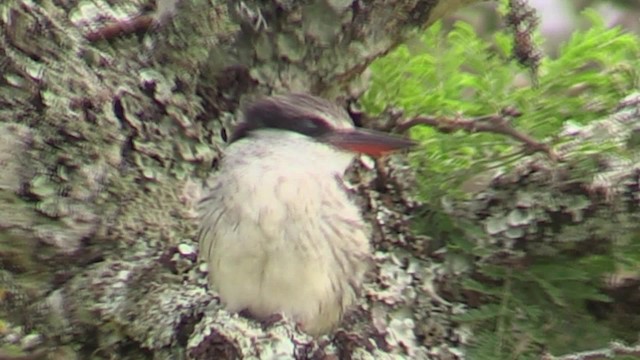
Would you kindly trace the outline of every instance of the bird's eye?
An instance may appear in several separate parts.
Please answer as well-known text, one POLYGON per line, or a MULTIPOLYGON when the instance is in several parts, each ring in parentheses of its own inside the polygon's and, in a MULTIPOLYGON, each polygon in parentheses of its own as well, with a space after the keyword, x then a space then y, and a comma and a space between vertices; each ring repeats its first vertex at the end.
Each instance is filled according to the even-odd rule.
POLYGON ((308 117, 306 118, 302 118, 295 122, 292 126, 293 126, 292 130, 300 133, 305 135, 314 137, 319 136, 329 131, 330 131, 330 127, 323 119, 312 117, 308 117))

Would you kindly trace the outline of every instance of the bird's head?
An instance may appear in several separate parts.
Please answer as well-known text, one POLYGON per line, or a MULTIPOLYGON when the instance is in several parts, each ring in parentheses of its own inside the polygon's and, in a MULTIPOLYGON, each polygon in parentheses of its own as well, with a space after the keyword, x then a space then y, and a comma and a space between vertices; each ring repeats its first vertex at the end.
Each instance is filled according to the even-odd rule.
POLYGON ((243 118, 233 133, 230 139, 231 143, 251 136, 253 132, 266 129, 297 133, 313 139, 317 142, 331 146, 340 150, 377 156, 396 150, 408 148, 416 145, 413 141, 381 132, 354 127, 352 119, 345 110, 330 102, 321 98, 306 94, 295 93, 291 94, 266 97, 252 103, 244 112, 243 118))

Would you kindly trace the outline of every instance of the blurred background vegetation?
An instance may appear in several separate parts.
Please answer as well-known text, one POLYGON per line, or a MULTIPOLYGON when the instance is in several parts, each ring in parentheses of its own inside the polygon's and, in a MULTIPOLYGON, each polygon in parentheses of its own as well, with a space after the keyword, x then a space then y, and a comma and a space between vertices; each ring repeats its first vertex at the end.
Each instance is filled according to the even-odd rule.
MULTIPOLYGON (((607 27, 619 26, 627 31, 640 34, 640 1, 634 0, 530 0, 529 4, 536 9, 540 17, 540 32, 542 36, 542 45, 549 54, 556 54, 560 45, 569 39, 574 31, 590 25, 580 14, 587 9, 591 9, 599 14, 607 27)), ((484 2, 471 6, 465 7, 454 16, 448 19, 447 23, 463 20, 471 24, 482 34, 489 34, 500 26, 500 19, 497 10, 498 5, 494 2, 484 2)))

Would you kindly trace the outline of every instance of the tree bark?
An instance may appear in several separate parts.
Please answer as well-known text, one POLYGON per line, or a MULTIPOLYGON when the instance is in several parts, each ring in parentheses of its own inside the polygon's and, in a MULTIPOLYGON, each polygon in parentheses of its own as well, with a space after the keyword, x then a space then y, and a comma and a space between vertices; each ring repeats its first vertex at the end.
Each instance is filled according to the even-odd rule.
MULTIPOLYGON (((364 90, 366 66, 412 34, 471 0, 338 1, 334 0, 280 1, 181 1, 174 12, 166 1, 159 1, 153 28, 146 33, 100 39, 100 27, 133 19, 142 3, 58 0, 40 1, 14 0, 0 4, 0 165, 0 254, 3 320, 41 335, 40 350, 24 356, 64 358, 155 358, 159 359, 292 358, 389 358, 395 354, 424 358, 429 355, 454 356, 458 333, 446 334, 446 316, 426 315, 441 312, 445 304, 429 301, 429 264, 408 252, 386 253, 384 243, 407 242, 410 236, 403 213, 412 207, 397 189, 384 188, 385 192, 367 191, 364 199, 379 230, 376 240, 381 245, 375 273, 365 289, 366 298, 333 338, 315 341, 283 321, 267 327, 223 311, 216 300, 205 288, 205 276, 196 262, 195 206, 204 180, 214 169, 229 128, 234 123, 239 106, 257 94, 302 90, 340 101, 358 96, 364 90)), ((366 190, 376 181, 372 169, 359 171, 357 181, 366 190)))

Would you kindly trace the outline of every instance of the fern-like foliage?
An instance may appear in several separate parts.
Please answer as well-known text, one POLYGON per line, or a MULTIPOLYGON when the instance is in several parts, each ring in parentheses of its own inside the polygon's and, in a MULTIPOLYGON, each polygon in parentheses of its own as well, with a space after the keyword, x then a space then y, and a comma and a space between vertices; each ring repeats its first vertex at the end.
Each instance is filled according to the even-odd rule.
MULTIPOLYGON (((540 69, 538 86, 533 86, 527 71, 511 60, 512 35, 505 31, 495 33, 490 41, 483 40, 468 23, 458 22, 450 32, 444 32, 441 23, 436 23, 409 45, 402 46, 372 64, 372 81, 370 87, 360 101, 365 109, 375 115, 391 105, 403 109, 406 115, 427 114, 435 116, 457 116, 473 117, 495 113, 508 106, 515 107, 524 114, 516 120, 515 126, 537 138, 553 140, 563 125, 570 124, 580 126, 606 115, 621 98, 640 85, 640 43, 635 35, 625 33, 619 28, 608 29, 596 12, 587 11, 584 15, 593 23, 588 30, 577 32, 560 50, 560 55, 554 59, 544 59, 540 69)), ((421 127, 413 130, 412 136, 422 141, 423 149, 416 158, 416 168, 424 170, 423 176, 432 180, 422 189, 426 198, 440 198, 444 193, 451 194, 452 180, 464 181, 472 174, 496 164, 503 165, 510 160, 514 162, 514 141, 499 135, 458 133, 454 134, 441 134, 429 127, 421 127)))
POLYGON ((635 342, 640 328, 640 316, 605 289, 604 280, 622 269, 640 270, 640 217, 637 213, 639 190, 632 190, 638 158, 631 131, 614 119, 599 127, 592 124, 614 112, 620 100, 640 87, 640 38, 617 28, 608 28, 594 12, 588 11, 583 14, 592 23, 588 29, 576 32, 560 50, 558 57, 543 59, 536 82, 531 81, 530 74, 511 59, 512 40, 508 31, 499 31, 487 40, 479 36, 469 24, 458 22, 450 32, 437 23, 416 40, 372 64, 372 85, 360 101, 368 112, 379 113, 390 105, 403 109, 406 115, 456 116, 471 117, 496 113, 506 107, 517 107, 523 115, 514 120, 514 127, 567 152, 568 160, 561 164, 524 154, 517 143, 502 135, 462 133, 443 134, 429 127, 414 128, 411 135, 423 145, 411 158, 419 176, 421 197, 429 207, 423 218, 416 220, 417 228, 446 244, 450 257, 466 257, 471 269, 459 285, 460 300, 469 304, 470 310, 456 319, 474 326, 474 343, 468 350, 470 359, 538 359, 542 352, 567 353, 605 346, 612 338, 635 342), (466 185, 484 177, 486 184, 469 192, 466 185), (586 139, 577 141, 566 135, 573 133, 586 139))

